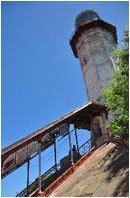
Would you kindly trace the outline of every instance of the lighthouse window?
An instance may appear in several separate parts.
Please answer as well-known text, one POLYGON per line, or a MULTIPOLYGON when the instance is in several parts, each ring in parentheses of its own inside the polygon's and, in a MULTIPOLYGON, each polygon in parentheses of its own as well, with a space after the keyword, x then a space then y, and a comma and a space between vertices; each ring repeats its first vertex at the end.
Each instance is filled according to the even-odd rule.
POLYGON ((85 64, 87 63, 87 59, 85 57, 83 60, 84 65, 85 64))
POLYGON ((101 137, 102 135, 101 128, 99 126, 99 133, 101 137))

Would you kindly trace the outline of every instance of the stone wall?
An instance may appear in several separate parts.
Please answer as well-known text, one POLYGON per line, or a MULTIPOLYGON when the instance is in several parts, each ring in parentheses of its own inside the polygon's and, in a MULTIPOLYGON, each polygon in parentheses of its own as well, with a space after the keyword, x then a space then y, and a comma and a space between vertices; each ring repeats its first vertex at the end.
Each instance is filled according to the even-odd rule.
POLYGON ((81 66, 86 89, 89 99, 90 100, 98 100, 100 101, 101 94, 101 90, 105 87, 107 86, 108 82, 112 77, 112 72, 114 69, 112 58, 111 54, 114 47, 115 49, 116 45, 115 41, 111 32, 105 30, 105 29, 98 27, 93 27, 88 30, 84 31, 79 38, 76 44, 76 48, 78 53, 78 57, 80 61, 81 66))

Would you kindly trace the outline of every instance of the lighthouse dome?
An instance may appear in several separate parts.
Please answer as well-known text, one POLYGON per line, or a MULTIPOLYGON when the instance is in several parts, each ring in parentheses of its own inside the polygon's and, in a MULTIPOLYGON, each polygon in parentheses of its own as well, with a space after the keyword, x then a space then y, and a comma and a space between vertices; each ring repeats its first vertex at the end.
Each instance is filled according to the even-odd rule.
POLYGON ((80 26, 89 21, 96 19, 100 19, 99 15, 95 12, 91 10, 86 10, 84 11, 83 11, 76 17, 75 22, 75 27, 76 29, 80 26))

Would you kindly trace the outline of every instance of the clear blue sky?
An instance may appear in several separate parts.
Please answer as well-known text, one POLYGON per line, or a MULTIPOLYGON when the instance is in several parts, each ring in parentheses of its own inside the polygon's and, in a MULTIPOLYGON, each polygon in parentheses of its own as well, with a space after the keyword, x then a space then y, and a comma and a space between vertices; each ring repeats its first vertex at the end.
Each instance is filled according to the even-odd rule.
MULTIPOLYGON (((69 112, 87 101, 86 93, 79 62, 74 56, 69 44, 69 40, 74 30, 74 24, 76 15, 80 12, 86 9, 90 9, 96 11, 103 20, 116 26, 117 29, 118 43, 121 43, 124 28, 128 25, 128 1, 96 2, 92 1, 90 2, 2 2, 2 24, 1 28, 2 38, 2 148, 3 148, 25 136, 69 112)), ((8 176, 2 183, 2 196, 14 196, 16 191, 14 185, 10 186, 11 192, 7 192, 5 186, 10 185, 7 181, 11 180, 13 176, 8 176)))

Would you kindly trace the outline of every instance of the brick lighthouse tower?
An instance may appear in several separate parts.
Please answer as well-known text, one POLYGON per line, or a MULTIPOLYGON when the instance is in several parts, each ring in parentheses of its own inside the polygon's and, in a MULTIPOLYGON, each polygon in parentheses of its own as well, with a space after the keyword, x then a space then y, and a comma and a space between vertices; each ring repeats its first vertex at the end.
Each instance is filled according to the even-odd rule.
POLYGON ((113 48, 115 48, 117 43, 116 28, 116 27, 102 20, 96 12, 90 10, 86 10, 82 12, 76 17, 75 24, 75 31, 71 39, 70 40, 70 44, 74 54, 76 58, 79 58, 83 75, 86 89, 89 100, 95 101, 101 101, 101 91, 108 83, 108 82, 112 77, 112 72, 114 68, 111 55, 113 48))

